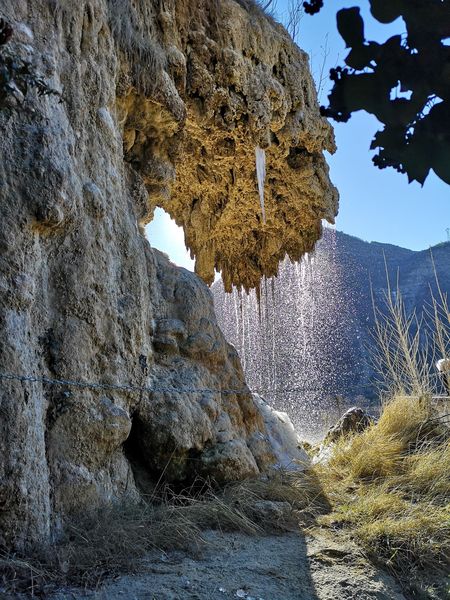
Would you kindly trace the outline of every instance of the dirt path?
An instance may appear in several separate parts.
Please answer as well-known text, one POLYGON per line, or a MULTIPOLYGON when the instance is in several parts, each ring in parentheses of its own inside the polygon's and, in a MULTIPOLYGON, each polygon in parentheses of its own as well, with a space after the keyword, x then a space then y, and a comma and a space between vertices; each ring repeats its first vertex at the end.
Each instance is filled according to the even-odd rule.
POLYGON ((141 566, 140 575, 124 576, 114 581, 108 582, 95 592, 81 592, 77 590, 65 590, 53 596, 51 600, 79 600, 83 598, 102 600, 224 600, 236 598, 245 598, 253 600, 405 600, 399 588, 390 576, 372 566, 355 545, 341 534, 335 536, 321 530, 315 530, 313 535, 304 536, 297 533, 290 533, 277 536, 251 537, 239 534, 209 532, 205 535, 209 543, 199 557, 194 558, 180 552, 171 552, 165 555, 157 553, 148 556, 141 566))

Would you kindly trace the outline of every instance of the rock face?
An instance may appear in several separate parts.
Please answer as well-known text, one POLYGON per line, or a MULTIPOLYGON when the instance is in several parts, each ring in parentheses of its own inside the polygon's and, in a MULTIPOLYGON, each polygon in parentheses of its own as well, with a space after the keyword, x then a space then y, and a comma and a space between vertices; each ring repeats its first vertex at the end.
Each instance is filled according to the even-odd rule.
POLYGON ((301 445, 301 441, 289 417, 286 413, 274 410, 260 395, 254 394, 255 403, 264 419, 266 436, 259 435, 264 449, 268 439, 270 443, 270 449, 276 458, 275 468, 280 468, 285 471, 296 470, 302 470, 309 465, 309 459, 307 454, 301 445))
POLYGON ((293 45, 282 28, 263 16, 250 2, 186 0, 59 0, 3 0, 0 13, 14 28, 9 48, 24 59, 64 97, 30 97, 16 112, 0 111, 0 457, 0 545, 17 546, 52 535, 67 514, 102 502, 124 497, 139 498, 162 474, 171 481, 184 481, 199 473, 224 481, 253 475, 277 460, 262 415, 246 387, 238 355, 226 342, 216 323, 210 293, 201 279, 171 264, 139 233, 158 204, 184 225, 188 245, 197 257, 197 273, 210 282, 214 267, 222 269, 226 281, 249 287, 258 285, 261 273, 272 274, 286 252, 297 259, 320 235, 322 217, 332 219, 336 211, 336 194, 329 182, 321 149, 334 149, 330 127, 319 116, 305 54, 293 45), (261 223, 253 154, 258 144, 268 149, 267 224, 261 223), (5 378, 6 373, 26 378, 5 378))
MULTIPOLYGON (((124 1, 110 2, 110 19, 123 54, 130 59, 121 63, 118 117, 124 128, 125 158, 138 170, 151 194, 153 203, 163 208, 184 228, 186 244, 196 259, 196 271, 208 284, 214 281, 214 270, 221 271, 227 292, 233 284, 249 289, 259 287, 261 276, 275 276, 280 261, 287 255, 296 261, 306 252, 312 250, 322 231, 322 218, 333 222, 337 211, 337 192, 328 180, 328 169, 322 154, 323 149, 334 151, 334 138, 329 124, 319 115, 315 89, 309 72, 307 55, 295 46, 283 28, 264 16, 251 0, 236 2, 228 0, 168 0, 159 14, 152 14, 147 2, 137 2, 123 10, 124 1), (146 81, 148 73, 136 73, 136 49, 130 49, 130 39, 154 28, 155 19, 162 30, 160 38, 167 64, 165 70, 158 63, 160 52, 152 48, 153 81, 146 81), (260 146, 267 151, 267 179, 265 189, 265 224, 260 205, 256 176, 255 149, 260 146), (148 87, 157 87, 150 99, 143 94, 148 87)), ((139 217, 144 224, 152 215, 148 211, 139 217)))

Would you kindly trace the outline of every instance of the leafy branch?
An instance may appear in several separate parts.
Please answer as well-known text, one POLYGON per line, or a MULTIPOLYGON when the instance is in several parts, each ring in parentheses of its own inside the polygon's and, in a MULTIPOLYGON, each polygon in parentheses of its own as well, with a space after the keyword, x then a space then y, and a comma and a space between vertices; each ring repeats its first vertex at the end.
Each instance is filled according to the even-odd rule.
MULTIPOLYGON (((334 84, 328 99, 329 107, 321 107, 322 114, 339 122, 347 122, 354 111, 363 110, 374 115, 384 126, 375 136, 370 147, 378 152, 373 158, 374 164, 381 169, 391 167, 407 175, 410 182, 415 180, 423 184, 431 169, 445 182, 450 183, 450 47, 446 42, 450 37, 450 0, 369 0, 372 14, 379 22, 387 24, 402 16, 406 26, 406 34, 392 37, 382 44, 366 40, 363 21, 358 7, 343 9, 337 12, 337 27, 349 50, 344 67, 331 68, 330 77, 334 84)), ((305 13, 316 14, 323 6, 323 0, 303 1, 305 13)))

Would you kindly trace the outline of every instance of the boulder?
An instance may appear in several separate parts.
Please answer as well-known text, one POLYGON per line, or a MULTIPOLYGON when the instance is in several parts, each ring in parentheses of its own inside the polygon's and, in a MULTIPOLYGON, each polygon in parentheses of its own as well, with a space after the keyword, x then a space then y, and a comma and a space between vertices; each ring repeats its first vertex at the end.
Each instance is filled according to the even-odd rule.
POLYGON ((370 416, 360 408, 356 407, 352 407, 345 412, 340 418, 335 425, 331 427, 325 437, 324 444, 326 445, 337 441, 339 438, 353 434, 360 433, 372 424, 373 420, 370 416))

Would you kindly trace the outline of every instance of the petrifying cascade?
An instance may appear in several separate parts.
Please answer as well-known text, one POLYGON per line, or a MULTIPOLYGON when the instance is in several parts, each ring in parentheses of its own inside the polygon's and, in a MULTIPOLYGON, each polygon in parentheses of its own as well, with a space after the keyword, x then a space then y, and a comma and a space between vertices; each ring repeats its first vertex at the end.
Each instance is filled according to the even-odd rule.
POLYGON ((215 269, 222 272, 225 287, 257 288, 262 277, 274 275, 286 254, 294 261, 313 248, 321 233, 321 219, 334 220, 339 198, 329 179, 323 150, 335 150, 332 128, 320 115, 306 54, 294 44, 285 30, 247 0, 96 0, 80 1, 2 0, 0 14, 13 28, 7 51, 33 63, 33 69, 64 97, 30 95, 24 110, 0 111, 0 373, 15 376, 0 380, 0 547, 50 537, 71 513, 123 498, 140 499, 162 475, 174 482, 189 482, 198 473, 222 482, 256 475, 278 461, 264 416, 249 392, 236 351, 227 343, 216 322, 211 294, 204 282, 213 282, 215 269), (199 277, 175 266, 151 247, 140 232, 158 205, 182 225, 199 277), (255 147, 265 148, 269 176, 264 185, 266 226, 257 200, 258 186, 255 176, 255 147))
MULTIPOLYGON (((419 315, 423 326, 429 317, 430 294, 438 295, 436 278, 440 283, 441 292, 450 296, 450 243, 438 244, 430 250, 415 251, 388 244, 369 242, 325 227, 323 236, 314 250, 297 263, 286 261, 282 264, 278 277, 262 282, 259 307, 255 293, 246 294, 235 289, 232 294, 225 294, 220 280, 212 287, 218 321, 227 338, 238 350, 249 386, 262 394, 273 407, 288 412, 303 437, 316 438, 347 408, 355 404, 375 413, 379 407, 380 378, 375 331, 374 304, 381 311, 386 308, 387 272, 393 289, 399 284, 407 313, 419 315)), ((444 393, 436 378, 437 393, 444 393)), ((409 333, 416 334, 412 323, 409 333)))
POLYGON ((259 393, 275 408, 287 412, 303 437, 314 441, 339 415, 340 407, 338 397, 351 387, 357 388, 356 382, 360 376, 362 356, 352 340, 359 327, 355 321, 356 299, 345 284, 344 270, 348 267, 336 259, 335 231, 325 228, 324 235, 313 253, 304 256, 298 264, 287 260, 282 264, 278 277, 262 282, 259 301, 254 291, 248 294, 234 290, 232 294, 224 293, 221 281, 213 285, 214 302, 219 323, 228 340, 236 347, 241 358, 247 382, 252 390, 259 393))

